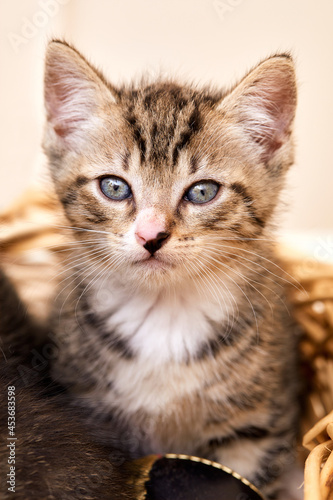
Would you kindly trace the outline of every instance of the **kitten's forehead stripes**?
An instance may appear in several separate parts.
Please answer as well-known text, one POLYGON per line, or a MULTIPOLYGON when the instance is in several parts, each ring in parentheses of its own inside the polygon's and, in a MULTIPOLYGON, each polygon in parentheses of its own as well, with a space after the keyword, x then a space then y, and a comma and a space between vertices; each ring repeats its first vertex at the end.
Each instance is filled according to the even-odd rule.
POLYGON ((178 141, 175 145, 172 154, 172 163, 174 167, 176 163, 180 152, 180 151, 186 147, 195 133, 199 131, 201 127, 202 123, 202 119, 199 112, 198 108, 194 108, 192 113, 187 124, 184 129, 181 133, 178 141))
POLYGON ((141 128, 137 118, 134 114, 129 114, 126 119, 130 126, 133 134, 133 137, 137 144, 140 152, 141 162, 142 163, 144 162, 146 154, 146 141, 142 134, 141 128))
POLYGON ((129 152, 127 152, 123 155, 122 160, 122 167, 125 172, 129 170, 129 160, 130 156, 129 152))
POLYGON ((190 159, 190 164, 189 173, 191 174, 195 174, 197 171, 199 167, 199 164, 197 156, 192 156, 190 159))
MULTIPOLYGON (((210 93, 206 90, 198 91, 169 82, 151 85, 138 91, 124 92, 123 103, 125 110, 125 117, 132 131, 133 137, 139 149, 142 162, 152 162, 155 167, 165 165, 166 159, 172 169, 178 161, 179 153, 187 146, 198 131, 202 128, 203 122, 202 113, 204 109, 207 114, 207 108, 211 109, 221 96, 216 93, 210 93)), ((196 168, 193 163, 192 169, 196 168)))

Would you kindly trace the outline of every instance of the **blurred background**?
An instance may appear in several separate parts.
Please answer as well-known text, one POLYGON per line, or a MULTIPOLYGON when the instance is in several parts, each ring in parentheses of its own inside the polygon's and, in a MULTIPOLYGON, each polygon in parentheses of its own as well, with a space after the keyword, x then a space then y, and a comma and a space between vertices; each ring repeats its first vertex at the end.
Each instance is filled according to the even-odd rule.
POLYGON ((333 259, 333 202, 332 127, 333 105, 333 37, 332 32, 333 4, 330 0, 139 0, 3 0, 0 4, 1 62, 0 104, 1 114, 0 209, 5 207, 41 176, 45 162, 41 154, 40 145, 43 127, 43 60, 46 43, 52 37, 63 38, 71 42, 91 61, 101 68, 111 81, 116 83, 140 76, 143 72, 151 74, 167 73, 203 83, 212 82, 219 86, 229 86, 260 60, 276 52, 291 51, 295 58, 299 85, 299 103, 296 121, 296 162, 289 176, 288 188, 284 196, 286 207, 281 219, 280 233, 303 247, 309 244, 313 255, 329 260, 333 259))

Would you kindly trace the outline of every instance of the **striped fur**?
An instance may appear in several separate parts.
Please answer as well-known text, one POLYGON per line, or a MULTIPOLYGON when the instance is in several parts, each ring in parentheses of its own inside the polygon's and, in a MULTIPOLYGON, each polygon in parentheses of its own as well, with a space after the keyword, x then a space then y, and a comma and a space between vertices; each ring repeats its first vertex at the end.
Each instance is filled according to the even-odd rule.
POLYGON ((53 325, 62 348, 53 373, 92 408, 96 417, 114 416, 131 434, 133 455, 156 452, 190 453, 217 460, 243 474, 274 499, 280 486, 280 477, 293 461, 292 449, 297 416, 296 343, 284 295, 285 278, 274 257, 271 232, 275 210, 287 171, 293 160, 291 130, 296 104, 296 86, 292 60, 287 55, 275 56, 262 62, 229 92, 180 84, 172 80, 149 82, 115 88, 73 48, 56 40, 49 45, 46 59, 45 98, 48 119, 44 143, 56 191, 64 207, 74 243, 67 280, 60 294, 53 325), (163 224, 165 233, 171 236, 146 264, 147 251, 135 241, 135 229, 139 219, 150 210, 163 224), (133 196, 120 202, 107 199, 100 190, 99 178, 109 175, 121 177, 131 186, 133 196), (190 185, 202 180, 213 180, 220 186, 216 197, 208 203, 197 206, 183 197, 190 185))

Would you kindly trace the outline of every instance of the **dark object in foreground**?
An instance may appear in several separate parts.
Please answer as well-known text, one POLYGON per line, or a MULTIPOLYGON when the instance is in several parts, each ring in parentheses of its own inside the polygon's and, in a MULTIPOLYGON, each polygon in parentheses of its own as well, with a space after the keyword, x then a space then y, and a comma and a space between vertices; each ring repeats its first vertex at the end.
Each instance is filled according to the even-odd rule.
POLYGON ((168 455, 156 460, 149 471, 149 479, 146 483, 146 500, 256 500, 262 500, 263 496, 247 481, 223 466, 210 461, 182 455, 168 455))

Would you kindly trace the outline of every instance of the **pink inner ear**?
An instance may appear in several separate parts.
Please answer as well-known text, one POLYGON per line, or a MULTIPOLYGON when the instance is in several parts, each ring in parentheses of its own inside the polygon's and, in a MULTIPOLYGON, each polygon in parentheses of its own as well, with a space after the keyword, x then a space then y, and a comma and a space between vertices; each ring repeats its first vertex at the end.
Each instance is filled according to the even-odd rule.
POLYGON ((82 74, 71 71, 64 65, 55 64, 55 66, 48 69, 45 80, 45 102, 49 121, 52 125, 57 135, 63 139, 74 131, 79 129, 82 125, 88 121, 91 116, 92 106, 92 95, 94 84, 86 80, 82 74))
POLYGON ((283 143, 290 131, 289 129, 294 115, 293 111, 294 107, 292 103, 294 99, 290 88, 282 87, 276 90, 271 97, 272 100, 267 103, 266 107, 269 114, 272 118, 272 124, 271 149, 272 147, 274 152, 283 143))
POLYGON ((268 161, 275 151, 279 149, 283 143, 287 141, 291 132, 291 126, 294 116, 296 101, 296 90, 294 81, 290 73, 286 74, 282 71, 272 69, 272 75, 267 76, 255 81, 243 96, 243 111, 245 111, 245 124, 247 129, 254 141, 263 146, 262 161, 268 161))
POLYGON ((65 100, 63 96, 59 95, 60 86, 53 84, 51 88, 47 90, 45 95, 48 114, 48 119, 53 125, 54 130, 58 136, 63 138, 70 132, 70 128, 66 122, 66 117, 62 115, 61 111, 65 100))

